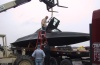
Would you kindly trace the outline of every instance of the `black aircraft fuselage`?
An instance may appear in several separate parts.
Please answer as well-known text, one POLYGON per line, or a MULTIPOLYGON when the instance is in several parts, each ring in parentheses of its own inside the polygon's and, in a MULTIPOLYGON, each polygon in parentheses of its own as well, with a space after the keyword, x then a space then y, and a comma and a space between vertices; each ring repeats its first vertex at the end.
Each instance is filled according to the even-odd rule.
MULTIPOLYGON (((50 19, 49 22, 49 23, 46 30, 46 37, 49 45, 51 46, 55 46, 68 45, 74 44, 86 41, 90 40, 90 35, 86 33, 72 32, 63 32, 57 28, 59 24, 60 20, 58 20, 58 19, 54 17, 50 19)), ((28 35, 18 39, 13 43, 12 44, 13 46, 22 47, 26 47, 31 43, 34 47, 36 44, 36 42, 38 38, 38 33, 40 29, 38 30, 33 34, 28 35)))

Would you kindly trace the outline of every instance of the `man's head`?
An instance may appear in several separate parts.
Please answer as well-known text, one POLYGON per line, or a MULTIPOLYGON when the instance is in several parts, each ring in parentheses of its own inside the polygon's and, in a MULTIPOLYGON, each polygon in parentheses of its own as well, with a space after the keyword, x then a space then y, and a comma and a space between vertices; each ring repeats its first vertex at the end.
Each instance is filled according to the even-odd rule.
POLYGON ((48 19, 48 16, 45 16, 45 19, 48 19))
POLYGON ((38 49, 41 47, 39 43, 37 46, 38 49))

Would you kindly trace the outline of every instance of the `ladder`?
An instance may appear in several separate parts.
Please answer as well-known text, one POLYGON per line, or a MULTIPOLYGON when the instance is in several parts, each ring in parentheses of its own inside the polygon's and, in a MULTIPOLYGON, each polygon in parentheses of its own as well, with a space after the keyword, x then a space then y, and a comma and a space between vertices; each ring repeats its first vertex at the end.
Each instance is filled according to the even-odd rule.
POLYGON ((36 43, 36 47, 39 43, 41 47, 41 49, 43 49, 43 46, 44 42, 47 42, 46 33, 46 31, 40 30, 39 30, 38 34, 38 38, 36 43))

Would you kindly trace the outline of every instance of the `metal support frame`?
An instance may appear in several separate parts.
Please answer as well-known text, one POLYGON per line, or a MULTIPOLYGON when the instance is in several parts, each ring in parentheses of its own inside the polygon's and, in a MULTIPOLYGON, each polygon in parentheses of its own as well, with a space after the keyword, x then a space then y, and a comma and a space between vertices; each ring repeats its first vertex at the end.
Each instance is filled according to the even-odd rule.
POLYGON ((59 1, 57 0, 57 6, 60 7, 67 8, 69 7, 59 5, 59 1))
POLYGON ((0 34, 1 39, 2 37, 3 42, 3 46, 5 54, 4 56, 7 57, 7 44, 6 39, 6 35, 0 34))
POLYGON ((53 8, 50 10, 52 10, 51 15, 52 18, 53 16, 53 8))
POLYGON ((1 39, 2 37, 3 46, 5 54, 4 57, 3 56, 0 60, 0 64, 5 64, 12 63, 12 65, 15 63, 13 62, 17 59, 15 57, 11 58, 7 57, 7 40, 6 42, 7 38, 6 40, 6 35, 0 34, 1 39))
POLYGON ((55 1, 57 2, 56 4, 54 0, 40 0, 40 2, 44 2, 46 4, 47 8, 48 11, 51 12, 50 9, 51 9, 55 6, 57 5, 59 7, 67 8, 69 7, 59 5, 59 1, 57 0, 55 1))

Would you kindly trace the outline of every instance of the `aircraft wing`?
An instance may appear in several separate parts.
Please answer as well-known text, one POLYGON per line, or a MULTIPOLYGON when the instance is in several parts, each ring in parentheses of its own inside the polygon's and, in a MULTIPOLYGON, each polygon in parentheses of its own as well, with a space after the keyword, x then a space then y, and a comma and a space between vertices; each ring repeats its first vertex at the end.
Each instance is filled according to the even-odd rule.
MULTIPOLYGON (((48 43, 50 46, 55 46, 68 45, 74 44, 86 41, 90 40, 90 35, 85 33, 73 32, 53 32, 51 33, 47 33, 46 36, 48 43)), ((12 44, 12 45, 22 47, 27 47, 29 43, 34 44, 32 45, 36 45, 36 42, 38 37, 37 33, 36 33, 29 35, 18 39, 13 43, 12 44)))

